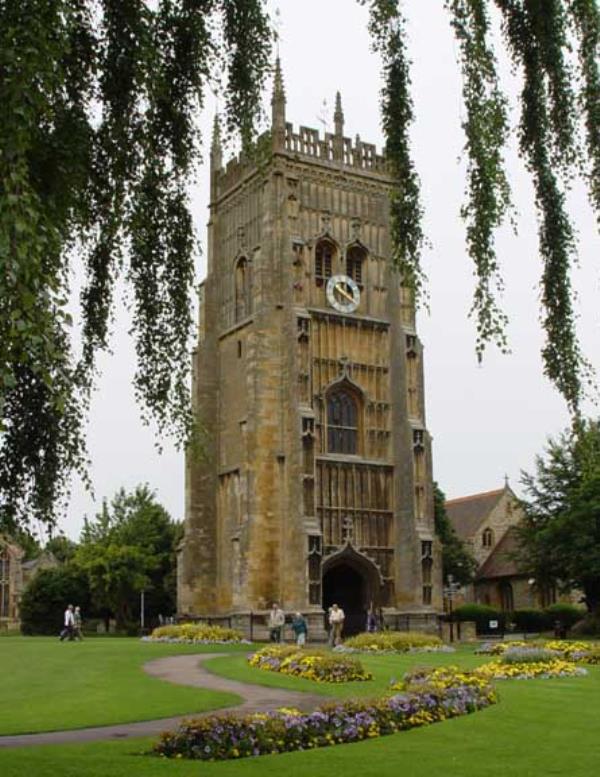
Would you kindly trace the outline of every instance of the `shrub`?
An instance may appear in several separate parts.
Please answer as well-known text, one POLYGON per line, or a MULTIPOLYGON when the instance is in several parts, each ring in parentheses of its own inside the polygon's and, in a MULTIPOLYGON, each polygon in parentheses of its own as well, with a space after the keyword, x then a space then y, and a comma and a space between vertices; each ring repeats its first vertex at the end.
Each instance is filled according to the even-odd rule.
POLYGON ((85 618, 90 606, 90 594, 88 582, 84 574, 74 566, 66 565, 58 567, 40 570, 26 587, 20 605, 21 632, 27 635, 45 635, 58 634, 63 626, 63 615, 68 604, 79 605, 85 618))
POLYGON ((325 705, 314 712, 303 714, 293 710, 283 710, 268 714, 255 714, 242 717, 231 715, 216 715, 200 719, 184 721, 176 731, 163 734, 153 751, 165 757, 181 757, 204 760, 222 760, 307 749, 357 741, 381 736, 470 713, 488 706, 496 701, 495 692, 489 684, 482 683, 476 687, 463 685, 418 693, 401 693, 369 701, 351 700, 325 705))
POLYGON ((362 633, 348 639, 345 643, 345 647, 367 652, 397 652, 402 653, 417 650, 432 650, 445 648, 442 640, 437 636, 420 632, 411 632, 383 631, 372 633, 362 633))
POLYGON ((490 633, 491 630, 489 626, 489 621, 498 621, 498 632, 503 631, 505 624, 505 615, 494 608, 487 605, 477 604, 465 604, 456 608, 453 612, 453 619, 460 621, 474 621, 476 624, 477 633, 480 634, 490 633))
POLYGON ((183 624, 166 625, 154 629, 151 634, 147 639, 151 641, 184 642, 182 643, 235 643, 243 641, 243 635, 239 632, 233 629, 227 628, 217 625, 212 625, 201 623, 185 623, 183 624))
POLYGON ((551 626, 551 622, 548 618, 546 611, 531 608, 529 609, 522 609, 516 610, 510 615, 510 619, 514 622, 517 631, 530 632, 540 632, 545 630, 551 626))
POLYGON ((312 649, 306 650, 291 646, 281 646, 277 645, 263 648, 252 655, 248 660, 249 665, 268 671, 273 671, 300 677, 318 682, 325 682, 336 683, 367 680, 372 679, 372 675, 366 671, 358 659, 345 655, 312 649))
POLYGON ((587 613, 579 622, 577 622, 573 628, 573 632, 579 635, 588 636, 600 636, 600 616, 587 613))
POLYGON ((549 627, 552 627, 555 622, 559 621, 565 628, 570 629, 585 616, 585 611, 578 607, 567 603, 556 603, 547 607, 545 611, 548 621, 549 627))

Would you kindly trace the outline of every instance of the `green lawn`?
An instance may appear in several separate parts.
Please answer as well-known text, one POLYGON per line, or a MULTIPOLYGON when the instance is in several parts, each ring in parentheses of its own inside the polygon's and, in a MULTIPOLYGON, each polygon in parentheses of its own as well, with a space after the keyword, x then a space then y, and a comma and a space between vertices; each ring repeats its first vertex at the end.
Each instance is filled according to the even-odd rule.
POLYGON ((597 772, 600 761, 600 670, 594 668, 588 677, 547 681, 511 681, 500 684, 501 702, 496 706, 472 715, 370 741, 305 752, 218 763, 206 763, 163 760, 140 754, 150 746, 150 740, 99 743, 82 746, 52 746, 0 751, 0 773, 5 777, 33 774, 39 777, 132 777, 275 777, 318 777, 340 773, 348 777, 440 777, 587 777, 597 772))
MULTIPOLYGON (((0 640, 0 673, 2 685, 0 696, 0 734, 24 733, 84 727, 151 719, 201 711, 234 703, 239 698, 233 695, 179 686, 150 677, 141 669, 145 662, 168 655, 203 652, 202 647, 143 643, 136 639, 88 639, 81 643, 71 642, 59 643, 58 639, 44 638, 7 637, 0 640)), ((247 645, 237 650, 248 651, 247 645)), ((216 652, 212 645, 209 652, 216 652)))
MULTIPOLYGON (((20 777, 25 774, 48 777, 170 777, 254 777, 284 774, 291 777, 319 777, 339 772, 348 777, 440 777, 586 777, 597 772, 600 761, 600 668, 591 668, 587 677, 550 680, 499 682, 500 704, 472 715, 370 741, 305 752, 218 763, 205 763, 164 760, 141 754, 151 746, 151 740, 116 741, 79 745, 0 749, 0 773, 5 777, 20 777)), ((250 679, 297 689, 301 687, 341 696, 376 692, 411 665, 451 663, 469 666, 484 660, 465 648, 454 655, 437 655, 365 657, 364 661, 376 675, 374 682, 336 686, 317 685, 247 668, 239 653, 211 661, 212 670, 245 680, 250 679)), ((56 659, 56 646, 74 652, 69 671, 77 672, 76 662, 86 664, 76 645, 55 646, 47 640, 16 640, 12 650, 20 654, 13 663, 21 677, 20 697, 12 688, 9 705, 5 705, 7 697, 2 695, 1 715, 9 717, 4 708, 11 705, 14 716, 22 716, 23 689, 32 687, 31 677, 46 678, 58 669, 64 672, 65 658, 56 659), (26 666, 27 654, 39 664, 33 668, 26 666)), ((96 675, 112 686, 128 687, 139 682, 140 666, 149 657, 190 650, 171 646, 150 646, 121 640, 90 645, 96 662, 112 667, 115 677, 96 675)), ((161 692, 156 694, 154 702, 173 703, 172 691, 186 690, 146 678, 149 684, 157 684, 161 692)), ((129 712, 137 702, 134 696, 124 691, 121 712, 129 712)), ((53 700, 44 700, 38 691, 36 704, 49 707, 53 700)), ((12 674, 3 672, 3 683, 12 687, 12 674)), ((97 687, 89 686, 94 699, 99 699, 97 687)))

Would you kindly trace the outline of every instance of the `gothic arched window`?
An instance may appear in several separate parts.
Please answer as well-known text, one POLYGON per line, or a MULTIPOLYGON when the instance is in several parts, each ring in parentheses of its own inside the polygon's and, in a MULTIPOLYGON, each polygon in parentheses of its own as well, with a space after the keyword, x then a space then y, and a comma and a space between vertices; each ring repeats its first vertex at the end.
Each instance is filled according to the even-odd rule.
POLYGON ((482 546, 485 548, 491 548, 493 544, 494 538, 493 530, 490 528, 486 528, 482 534, 482 546))
POLYGON ((346 254, 346 274, 350 277, 361 287, 363 280, 363 262, 365 261, 367 253, 365 249, 360 246, 356 245, 349 248, 346 254))
POLYGON ((333 258, 335 254, 335 247, 333 243, 325 238, 318 241, 315 250, 315 278, 317 286, 322 286, 326 280, 332 276, 333 258))
POLYGON ((0 617, 7 618, 11 616, 10 609, 10 558, 7 549, 0 549, 0 617))
POLYGON ((328 451, 337 453, 354 454, 358 453, 358 404, 352 393, 345 389, 335 389, 327 396, 327 429, 328 451))
POLYGON ((241 257, 237 262, 235 268, 235 320, 238 321, 249 315, 251 311, 251 266, 246 257, 241 257))

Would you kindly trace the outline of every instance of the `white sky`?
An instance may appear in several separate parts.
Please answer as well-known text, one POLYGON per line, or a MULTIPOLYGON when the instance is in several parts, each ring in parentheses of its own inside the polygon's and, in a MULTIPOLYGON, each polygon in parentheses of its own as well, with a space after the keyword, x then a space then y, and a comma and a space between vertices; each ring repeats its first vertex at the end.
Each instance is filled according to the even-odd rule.
MULTIPOLYGON (((434 476, 449 498, 501 487, 505 473, 517 492, 520 469, 532 469, 534 455, 542 450, 547 436, 559 433, 569 422, 563 401, 542 374, 540 351, 543 341, 539 323, 539 263, 531 183, 513 149, 507 158, 520 230, 516 238, 508 228, 497 237, 506 288, 504 303, 510 317, 509 335, 512 354, 504 357, 491 346, 480 368, 475 357, 475 328, 468 316, 473 289, 472 268, 464 246, 464 226, 458 214, 463 200, 465 169, 461 156, 463 141, 461 127, 461 80, 453 34, 441 0, 413 0, 404 4, 408 15, 414 99, 417 117, 412 133, 414 157, 422 184, 426 232, 432 245, 424 257, 429 283, 431 314, 420 313, 418 330, 425 347, 427 425, 433 437, 434 476)), ((342 93, 346 135, 382 145, 378 104, 380 86, 378 58, 370 51, 366 10, 352 0, 283 0, 268 3, 271 10, 280 7, 282 20, 280 49, 287 99, 287 119, 295 124, 319 127, 324 98, 331 117, 336 89, 342 93)), ((182 518, 184 503, 183 458, 165 439, 163 455, 156 453, 154 431, 141 425, 131 386, 135 355, 127 334, 129 320, 121 305, 114 323, 113 353, 100 358, 101 374, 89 421, 89 448, 96 501, 76 482, 68 511, 59 525, 69 536, 77 537, 85 514, 94 515, 103 496, 111 497, 119 487, 133 488, 137 483, 148 482, 173 517, 182 518)), ((600 373, 598 325, 598 261, 600 243, 584 187, 577 186, 569 200, 580 237, 580 266, 575 275, 580 338, 587 355, 600 373)), ((192 195, 198 234, 205 245, 208 169, 202 167, 192 195)), ((208 144, 216 100, 211 95, 202 122, 208 144)), ((505 89, 514 97, 519 87, 505 62, 501 62, 505 89)), ((198 281, 205 275, 205 259, 198 258, 198 281)), ((518 123, 518 111, 513 107, 512 123, 518 123)), ((267 89, 264 106, 268 109, 271 92, 267 89)))

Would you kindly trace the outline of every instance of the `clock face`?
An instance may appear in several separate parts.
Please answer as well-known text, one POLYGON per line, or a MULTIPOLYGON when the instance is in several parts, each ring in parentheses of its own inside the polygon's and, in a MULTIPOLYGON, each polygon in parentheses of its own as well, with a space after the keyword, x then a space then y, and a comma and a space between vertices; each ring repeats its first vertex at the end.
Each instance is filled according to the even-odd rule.
POLYGON ((348 276, 344 275, 335 275, 328 279, 326 290, 327 299, 330 305, 337 310, 344 313, 350 313, 356 310, 360 302, 360 290, 354 280, 348 276))

